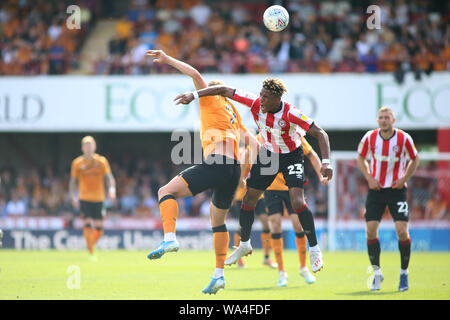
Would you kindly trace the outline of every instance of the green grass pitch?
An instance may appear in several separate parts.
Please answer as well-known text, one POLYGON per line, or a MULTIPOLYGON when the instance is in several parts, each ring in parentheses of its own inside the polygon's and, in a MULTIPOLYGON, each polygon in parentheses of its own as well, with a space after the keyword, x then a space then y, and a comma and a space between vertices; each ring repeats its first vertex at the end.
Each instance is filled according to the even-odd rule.
POLYGON ((272 300, 357 299, 450 299, 450 254, 446 252, 440 253, 431 253, 413 252, 409 270, 410 290, 402 293, 397 291, 399 276, 400 260, 398 252, 382 252, 381 263, 385 279, 380 292, 371 292, 366 285, 368 277, 368 258, 366 252, 324 252, 324 269, 316 274, 317 282, 309 286, 298 274, 299 261, 296 251, 285 250, 285 266, 289 276, 288 287, 277 287, 277 271, 262 265, 262 251, 257 249, 247 260, 248 269, 239 269, 235 266, 225 268, 226 288, 215 295, 205 295, 200 292, 209 283, 215 264, 214 253, 205 251, 181 251, 167 254, 159 260, 149 261, 144 251, 98 251, 98 262, 88 261, 86 251, 16 251, 2 249, 0 253, 0 299, 131 299, 172 300, 187 299, 191 300, 212 299, 237 300, 242 299, 259 300, 263 299, 272 300), (76 288, 78 274, 80 289, 76 288))

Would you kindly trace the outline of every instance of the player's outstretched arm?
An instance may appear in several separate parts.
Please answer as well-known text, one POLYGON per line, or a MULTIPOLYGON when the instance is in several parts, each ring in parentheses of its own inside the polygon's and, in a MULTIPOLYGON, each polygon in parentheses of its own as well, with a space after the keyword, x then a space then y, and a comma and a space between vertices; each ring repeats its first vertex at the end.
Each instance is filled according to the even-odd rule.
POLYGON ((206 82, 197 69, 186 63, 176 59, 168 55, 162 50, 148 50, 146 55, 152 57, 154 62, 159 63, 164 63, 169 65, 173 67, 182 73, 186 75, 191 77, 194 83, 196 90, 199 90, 207 87, 208 86, 206 82))
MULTIPOLYGON (((307 132, 318 140, 319 146, 321 151, 322 159, 330 159, 330 146, 328 134, 321 128, 317 124, 313 123, 307 132)), ((323 177, 327 178, 328 181, 332 179, 333 173, 333 169, 329 163, 322 163, 320 171, 323 177)))
POLYGON ((195 98, 207 96, 213 96, 218 95, 223 96, 229 98, 233 98, 236 89, 227 86, 221 85, 213 86, 209 87, 196 91, 188 93, 181 94, 177 96, 174 100, 178 106, 179 103, 184 104, 188 104, 194 100, 195 98))

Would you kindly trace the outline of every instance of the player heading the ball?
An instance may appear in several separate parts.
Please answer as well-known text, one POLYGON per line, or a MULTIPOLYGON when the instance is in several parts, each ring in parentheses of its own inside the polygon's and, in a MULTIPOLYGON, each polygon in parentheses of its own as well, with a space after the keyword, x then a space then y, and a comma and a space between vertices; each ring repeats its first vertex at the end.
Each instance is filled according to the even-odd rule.
POLYGON ((220 95, 248 106, 259 129, 263 144, 259 151, 256 161, 253 165, 247 182, 247 191, 243 199, 239 219, 241 230, 241 241, 239 247, 226 259, 225 264, 233 264, 240 258, 252 252, 250 241, 250 235, 254 218, 254 210, 259 198, 271 184, 279 172, 282 172, 288 187, 293 209, 298 216, 307 236, 310 247, 310 258, 312 271, 317 273, 323 266, 323 260, 321 251, 317 241, 313 216, 305 201, 303 188, 304 184, 304 157, 301 138, 306 132, 318 139, 322 157, 321 174, 329 180, 333 177, 333 170, 330 165, 330 148, 328 136, 321 128, 294 106, 282 100, 282 96, 287 90, 285 85, 280 79, 268 78, 263 81, 261 90, 259 95, 222 85, 212 87, 189 93, 179 95, 174 99, 176 103, 188 104, 197 97, 202 97, 220 95), (272 170, 272 162, 277 162, 276 170, 272 170))

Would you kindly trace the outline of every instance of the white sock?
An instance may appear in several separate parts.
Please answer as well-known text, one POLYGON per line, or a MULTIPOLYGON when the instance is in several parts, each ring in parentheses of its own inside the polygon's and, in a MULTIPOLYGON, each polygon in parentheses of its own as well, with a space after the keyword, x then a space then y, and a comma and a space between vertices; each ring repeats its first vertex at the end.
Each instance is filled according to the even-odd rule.
POLYGON ((400 272, 401 275, 405 274, 408 275, 408 269, 401 269, 400 272))
POLYGON ((379 268, 374 268, 374 275, 382 275, 381 268, 377 267, 379 268))
POLYGON ((224 276, 224 269, 222 268, 215 268, 215 269, 214 273, 213 278, 217 279, 218 278, 224 276))
POLYGON ((250 239, 246 241, 240 241, 240 246, 244 248, 250 248, 251 244, 250 246, 250 239))
POLYGON ((164 236, 164 241, 175 241, 176 239, 176 234, 172 232, 167 232, 169 233, 165 233, 164 236))
POLYGON ((320 251, 320 249, 319 244, 315 244, 317 245, 310 247, 310 251, 320 251))

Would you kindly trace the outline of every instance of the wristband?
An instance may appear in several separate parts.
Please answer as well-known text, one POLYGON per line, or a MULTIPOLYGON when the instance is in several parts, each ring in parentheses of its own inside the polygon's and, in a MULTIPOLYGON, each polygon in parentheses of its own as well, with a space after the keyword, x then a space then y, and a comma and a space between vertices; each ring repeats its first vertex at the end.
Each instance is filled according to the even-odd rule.
POLYGON ((330 164, 330 159, 322 159, 322 164, 330 164))
POLYGON ((194 100, 199 98, 199 95, 197 91, 193 91, 192 93, 194 97, 194 100))

